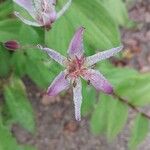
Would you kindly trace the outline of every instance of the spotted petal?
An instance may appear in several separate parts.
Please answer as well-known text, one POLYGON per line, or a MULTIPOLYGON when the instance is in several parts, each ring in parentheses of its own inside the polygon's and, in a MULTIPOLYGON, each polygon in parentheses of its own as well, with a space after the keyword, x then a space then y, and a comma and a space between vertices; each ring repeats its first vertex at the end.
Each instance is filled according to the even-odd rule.
POLYGON ((57 76, 49 87, 47 91, 48 95, 51 96, 55 96, 62 91, 69 88, 69 82, 66 78, 66 76, 65 72, 59 72, 61 73, 57 76))
POLYGON ((72 1, 73 0, 68 0, 68 1, 63 7, 57 14, 57 19, 61 17, 67 10, 70 6, 72 1))
POLYGON ((82 97, 82 88, 81 81, 82 80, 78 79, 76 81, 76 85, 77 86, 73 87, 73 97, 75 109, 75 116, 76 120, 80 121, 81 119, 81 111, 82 97))
POLYGON ((98 71, 91 69, 86 70, 83 74, 83 78, 91 83, 98 91, 102 91, 108 94, 112 94, 113 93, 113 89, 111 85, 103 75, 98 71))
POLYGON ((85 28, 81 27, 80 28, 79 27, 73 37, 69 46, 68 52, 70 57, 75 57, 73 56, 81 57, 82 56, 84 51, 83 44, 83 35, 84 29, 85 28))
POLYGON ((93 55, 86 58, 86 62, 87 66, 91 66, 102 60, 106 59, 113 56, 114 55, 122 50, 123 46, 118 47, 114 48, 101 52, 98 53, 93 55))
POLYGON ((44 48, 40 45, 38 45, 38 49, 39 48, 47 52, 50 57, 63 66, 65 66, 65 61, 66 63, 67 58, 62 55, 56 51, 48 48, 44 48))

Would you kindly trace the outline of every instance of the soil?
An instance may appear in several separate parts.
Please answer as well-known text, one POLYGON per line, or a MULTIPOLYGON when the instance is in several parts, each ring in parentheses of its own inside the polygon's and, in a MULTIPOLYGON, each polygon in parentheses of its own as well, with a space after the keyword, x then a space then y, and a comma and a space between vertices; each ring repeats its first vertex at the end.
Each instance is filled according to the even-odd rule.
MULTIPOLYGON (((130 129, 132 125, 134 116, 135 116, 134 111, 130 110, 128 122, 126 126, 122 132, 112 143, 108 143, 107 139, 103 135, 99 136, 94 136, 90 131, 89 125, 88 118, 83 118, 81 122, 76 122, 74 119, 74 111, 72 99, 72 94, 69 92, 64 95, 66 96, 59 96, 52 99, 51 97, 43 96, 41 90, 37 89, 31 81, 27 82, 26 80, 28 95, 31 100, 33 107, 35 113, 36 119, 37 130, 35 135, 30 134, 20 127, 14 124, 13 131, 14 133, 20 143, 33 145, 39 150, 127 150, 127 143, 129 139, 130 133, 130 129)), ((130 18, 139 23, 135 29, 122 29, 122 40, 127 50, 124 54, 124 60, 113 60, 118 65, 128 65, 133 67, 137 69, 141 72, 146 72, 150 71, 150 0, 134 0, 134 2, 129 8, 129 12, 130 18)), ((150 133, 146 140, 140 145, 139 150, 150 150, 150 133)))

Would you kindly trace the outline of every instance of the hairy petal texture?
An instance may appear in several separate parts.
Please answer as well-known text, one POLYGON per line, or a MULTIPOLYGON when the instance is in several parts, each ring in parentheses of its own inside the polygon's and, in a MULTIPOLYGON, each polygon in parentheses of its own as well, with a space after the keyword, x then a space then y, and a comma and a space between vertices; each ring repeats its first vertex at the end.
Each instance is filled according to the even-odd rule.
POLYGON ((50 96, 55 96, 62 91, 68 89, 69 87, 69 82, 66 78, 66 74, 64 70, 63 72, 59 72, 61 73, 57 76, 49 87, 47 91, 47 94, 50 96))
POLYGON ((29 14, 34 18, 35 18, 35 14, 33 2, 32 0, 13 0, 14 2, 18 4, 18 5, 22 7, 27 11, 28 11, 29 14))
POLYGON ((63 66, 67 65, 65 63, 67 60, 68 59, 56 51, 48 48, 44 48, 40 45, 38 45, 38 49, 39 48, 47 52, 50 57, 63 66))
POLYGON ((93 55, 86 58, 86 62, 87 66, 91 66, 102 60, 106 59, 113 56, 114 55, 122 50, 123 46, 118 47, 114 48, 101 52, 98 53, 93 55))
POLYGON ((13 0, 13 1, 28 11, 32 11, 33 9, 33 4, 32 0, 13 0))
POLYGON ((79 28, 78 28, 73 37, 70 43, 68 51, 70 57, 74 57, 75 56, 79 57, 83 56, 84 51, 83 44, 83 35, 85 28, 81 27, 79 28))
POLYGON ((88 81, 90 81, 90 82, 98 91, 102 91, 108 94, 112 94, 113 92, 113 88, 112 86, 102 74, 98 71, 91 69, 89 69, 84 72, 82 77, 84 77, 82 78, 88 81))
POLYGON ((80 121, 81 119, 81 111, 82 97, 82 88, 81 81, 78 77, 78 79, 76 79, 75 83, 76 81, 76 85, 77 86, 73 87, 73 98, 75 109, 75 117, 77 121, 80 121))
POLYGON ((19 12, 14 12, 15 16, 16 16, 23 22, 28 25, 29 25, 38 27, 43 26, 41 25, 36 22, 35 22, 28 20, 21 16, 19 12))
MULTIPOLYGON (((67 10, 70 6, 72 1, 73 0, 68 0, 68 1, 63 7, 57 14, 57 19, 61 17, 67 10)), ((54 1, 55 1, 56 0, 54 0, 54 1)))

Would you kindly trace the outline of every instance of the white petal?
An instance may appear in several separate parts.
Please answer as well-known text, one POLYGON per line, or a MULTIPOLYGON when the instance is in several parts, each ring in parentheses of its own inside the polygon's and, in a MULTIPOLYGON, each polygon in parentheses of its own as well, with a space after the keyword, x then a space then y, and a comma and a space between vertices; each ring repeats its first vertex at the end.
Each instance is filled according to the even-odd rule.
POLYGON ((68 59, 56 51, 48 48, 44 48, 40 45, 38 45, 38 49, 39 48, 47 52, 50 57, 63 66, 65 66, 65 63, 67 60, 68 59))
POLYGON ((63 15, 70 6, 72 1, 73 0, 68 0, 68 1, 63 7, 57 14, 57 19, 63 15))
POLYGON ((75 108, 75 116, 76 120, 80 121, 81 119, 81 111, 82 97, 82 88, 81 81, 82 80, 78 79, 76 81, 76 85, 77 86, 73 87, 73 97, 75 108))
POLYGON ((36 22, 31 21, 26 19, 19 14, 19 12, 14 12, 15 15, 23 22, 28 25, 29 25, 38 27, 43 26, 41 25, 36 22))
POLYGON ((118 47, 114 48, 101 52, 98 53, 93 55, 86 58, 86 62, 87 66, 91 66, 102 60, 106 59, 113 56, 114 55, 122 50, 123 46, 118 47))

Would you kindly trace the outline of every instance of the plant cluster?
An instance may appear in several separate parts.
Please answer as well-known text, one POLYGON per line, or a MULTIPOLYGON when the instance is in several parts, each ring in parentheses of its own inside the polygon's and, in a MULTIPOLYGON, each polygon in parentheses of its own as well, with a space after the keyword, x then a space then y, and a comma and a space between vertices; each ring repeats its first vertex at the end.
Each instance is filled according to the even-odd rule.
POLYGON ((48 95, 56 95, 62 90, 67 89, 71 82, 74 92, 75 114, 77 120, 80 120, 80 106, 82 116, 90 115, 90 121, 91 131, 96 134, 105 134, 110 140, 115 137, 120 133, 127 121, 129 108, 132 108, 137 114, 131 133, 129 144, 129 149, 135 149, 140 142, 145 138, 149 130, 149 121, 150 117, 138 108, 150 104, 150 83, 150 74, 139 74, 136 70, 129 68, 122 68, 113 66, 110 62, 106 61, 96 65, 96 69, 101 70, 104 76, 91 68, 91 66, 101 60, 108 58, 122 49, 122 47, 117 47, 121 44, 120 37, 119 27, 124 26, 129 27, 132 23, 128 17, 126 8, 122 0, 71 0, 59 0, 56 4, 56 0, 13 0, 5 0, 0 3, 0 87, 1 91, 0 112, 0 149, 5 150, 34 150, 35 148, 25 145, 19 145, 11 133, 12 124, 18 123, 28 131, 34 134, 35 130, 35 125, 34 112, 29 100, 23 80, 24 77, 29 77, 39 88, 46 89, 58 73, 59 75, 48 89, 48 95), (59 73, 62 69, 56 62, 66 66, 67 71, 59 73), (87 82, 95 86, 96 89, 102 91, 97 97, 97 92, 92 86, 88 86, 87 82), (83 77, 88 82, 82 81, 82 95, 81 92, 81 80, 79 80, 79 76, 83 77), (72 35, 73 37, 68 51, 69 56, 65 56, 72 35), (46 51, 51 58, 58 62, 51 61, 42 50, 46 51), (83 42, 84 42, 85 55, 88 56, 86 60, 83 56, 83 42), (83 41, 83 30, 82 26, 86 28, 85 36, 83 41), (109 51, 103 51, 107 49, 112 49, 109 51), (103 77, 106 76, 109 82, 103 77), (78 28, 74 36, 73 35, 77 28, 78 28), (55 86, 58 82, 59 86, 55 86), (37 47, 38 43, 41 46, 37 47), (51 50, 56 49, 57 51, 51 50))

